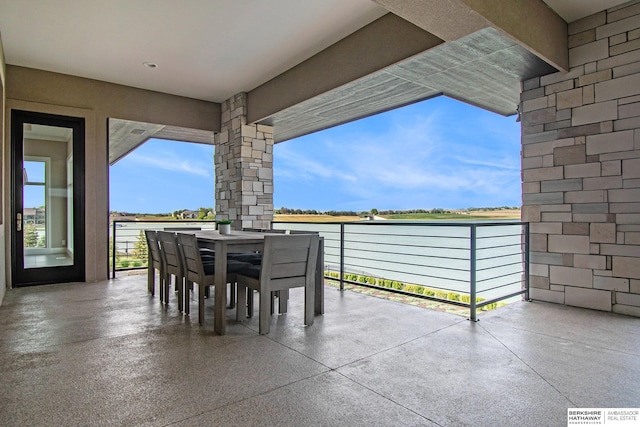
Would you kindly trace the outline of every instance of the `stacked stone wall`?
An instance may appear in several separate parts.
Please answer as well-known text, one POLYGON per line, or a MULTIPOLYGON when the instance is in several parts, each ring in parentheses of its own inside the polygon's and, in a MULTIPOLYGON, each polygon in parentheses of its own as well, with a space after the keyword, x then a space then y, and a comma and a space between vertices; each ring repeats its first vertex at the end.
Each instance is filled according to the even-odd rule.
POLYGON ((570 72, 560 72, 524 81, 521 95, 523 220, 531 222, 531 298, 539 300, 640 316, 640 1, 633 1, 568 24, 570 72))
POLYGON ((247 112, 246 93, 241 93, 222 103, 221 132, 215 135, 215 176, 216 218, 221 219, 230 219, 234 221, 232 227, 236 229, 247 228, 269 228, 273 217, 273 127, 246 123, 247 112))

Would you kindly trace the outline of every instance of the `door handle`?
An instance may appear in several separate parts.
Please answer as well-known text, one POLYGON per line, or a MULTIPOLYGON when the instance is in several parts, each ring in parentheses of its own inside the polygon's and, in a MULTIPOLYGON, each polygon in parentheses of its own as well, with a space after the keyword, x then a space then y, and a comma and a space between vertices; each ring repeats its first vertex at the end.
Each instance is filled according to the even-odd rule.
POLYGON ((17 224, 17 228, 16 226, 18 232, 22 231, 22 213, 17 213, 17 217, 16 219, 17 224))

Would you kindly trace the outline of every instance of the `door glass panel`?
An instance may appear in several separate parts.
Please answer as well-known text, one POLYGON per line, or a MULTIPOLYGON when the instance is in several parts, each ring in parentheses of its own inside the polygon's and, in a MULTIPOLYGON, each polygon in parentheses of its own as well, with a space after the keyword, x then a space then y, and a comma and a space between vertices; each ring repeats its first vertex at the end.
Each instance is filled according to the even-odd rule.
POLYGON ((25 123, 23 127, 23 217, 24 269, 73 265, 73 188, 72 175, 73 130, 69 128, 25 123))

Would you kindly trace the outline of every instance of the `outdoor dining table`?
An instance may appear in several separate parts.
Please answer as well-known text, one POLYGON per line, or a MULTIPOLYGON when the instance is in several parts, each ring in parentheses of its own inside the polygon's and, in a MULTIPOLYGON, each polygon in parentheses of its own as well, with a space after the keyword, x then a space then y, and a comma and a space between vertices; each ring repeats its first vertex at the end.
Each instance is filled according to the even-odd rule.
MULTIPOLYGON (((221 335, 225 334, 226 328, 227 274, 226 262, 228 253, 261 251, 264 245, 264 237, 270 235, 276 235, 281 236, 282 234, 276 233, 249 231, 232 231, 228 234, 221 234, 216 230, 203 230, 194 232, 201 247, 207 247, 215 250, 214 302, 214 329, 216 333, 221 335)), ((315 278, 314 309, 316 315, 324 313, 324 240, 320 238, 315 278)))

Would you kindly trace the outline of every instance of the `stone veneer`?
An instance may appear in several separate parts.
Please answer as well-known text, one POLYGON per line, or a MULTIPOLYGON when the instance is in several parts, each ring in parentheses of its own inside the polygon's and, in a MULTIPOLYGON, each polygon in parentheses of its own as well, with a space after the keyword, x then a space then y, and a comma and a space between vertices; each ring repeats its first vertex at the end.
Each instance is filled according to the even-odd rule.
POLYGON ((524 81, 521 96, 522 140, 523 220, 531 223, 531 295, 533 299, 640 316, 640 1, 634 1, 590 16, 569 24, 569 73, 560 72, 524 81))
POLYGON ((273 217, 273 130, 272 126, 250 124, 246 123, 247 108, 246 93, 241 93, 222 103, 221 133, 215 135, 215 152, 214 156, 216 177, 215 184, 216 208, 216 217, 235 220, 231 227, 235 229, 248 228, 269 228, 273 217))

